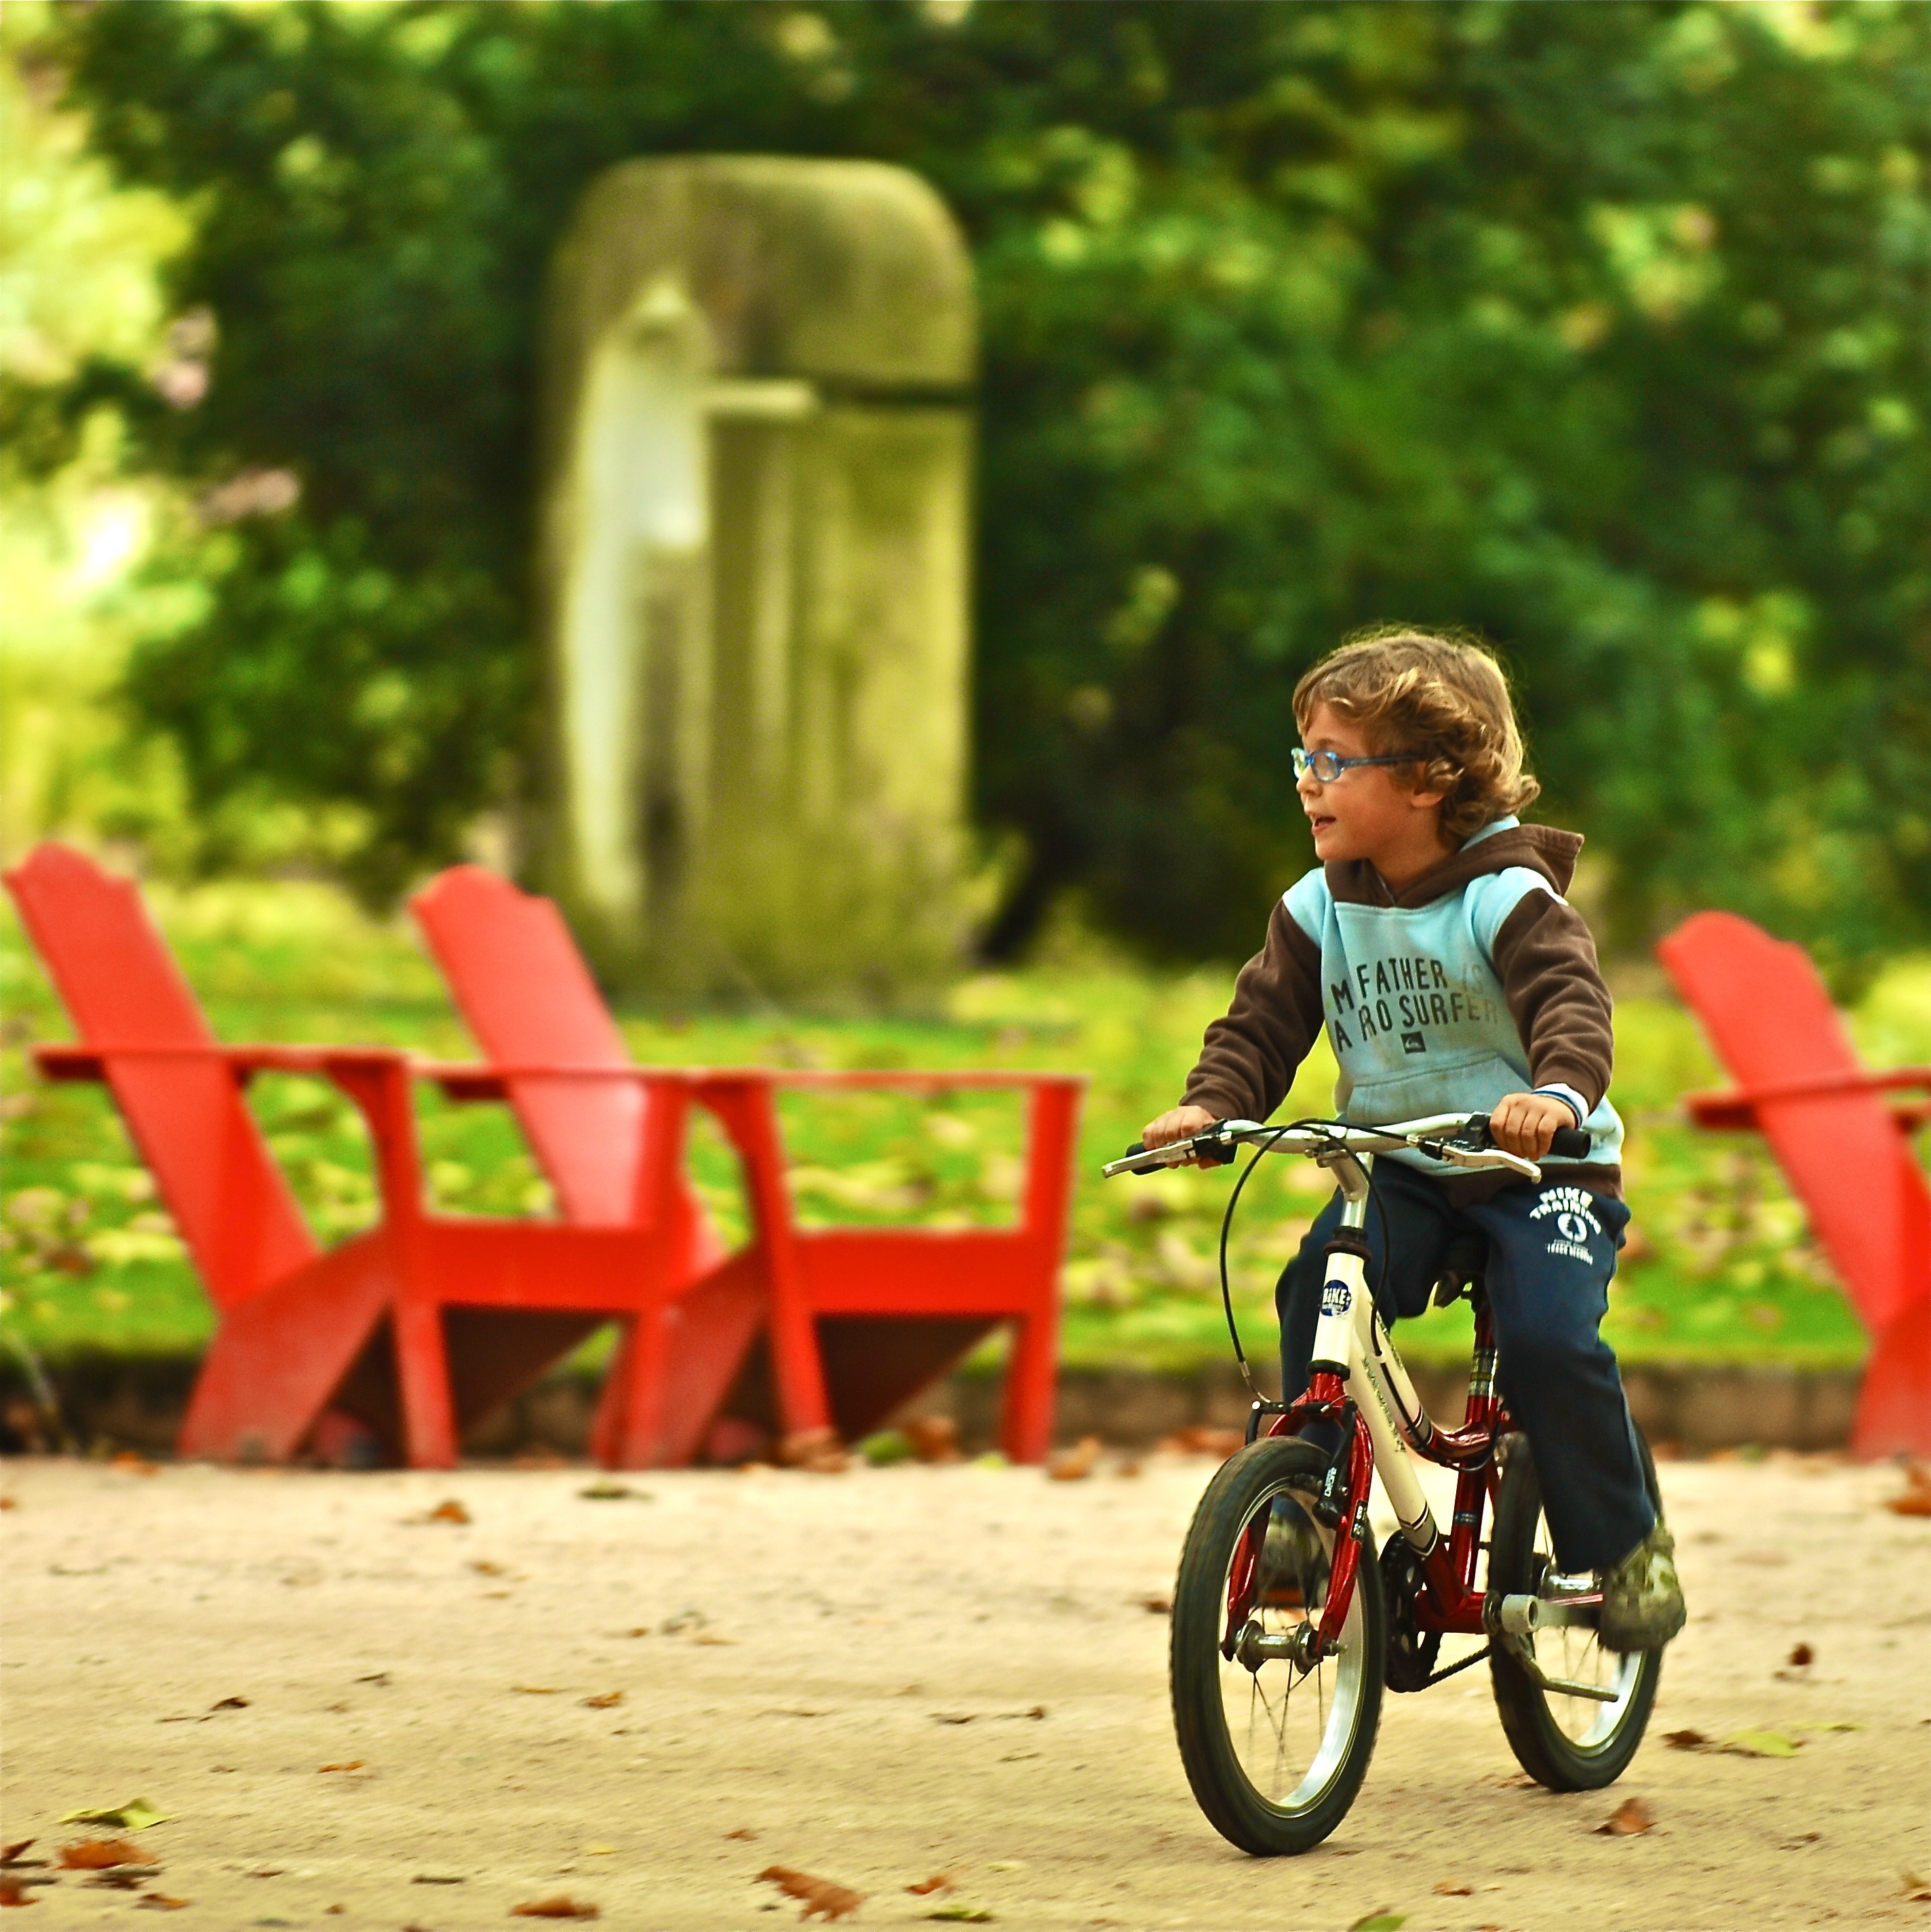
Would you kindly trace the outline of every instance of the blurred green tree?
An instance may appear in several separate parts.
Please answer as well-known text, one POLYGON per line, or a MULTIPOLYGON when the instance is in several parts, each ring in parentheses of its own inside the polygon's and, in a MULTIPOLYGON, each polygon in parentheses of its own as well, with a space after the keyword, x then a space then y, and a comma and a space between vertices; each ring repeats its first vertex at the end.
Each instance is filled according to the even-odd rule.
POLYGON ((208 801, 267 781, 292 798, 355 808, 349 875, 373 899, 454 849, 466 822, 517 788, 532 677, 527 608, 534 345, 546 255, 588 178, 628 155, 694 150, 878 155, 920 169, 950 198, 974 242, 985 313, 976 787, 982 822, 1022 835, 1024 856, 990 943, 1013 947, 1069 886, 1113 926, 1169 955, 1231 956, 1252 948, 1268 899, 1308 862, 1287 770, 1294 676, 1351 625, 1390 616, 1474 627, 1502 645, 1520 677, 1552 814, 1583 824, 1609 860, 1603 882, 1626 940, 1691 904, 1726 903, 1815 943, 1839 973, 1931 934, 1931 479, 1925 411, 1931 396, 1931 9, 1883 0, 1776 8, 1624 0, 1585 8, 1436 0, 1410 5, 868 0, 861 4, 203 5, 109 0, 69 18, 59 44, 96 146, 127 178, 178 196, 194 226, 173 272, 178 310, 214 319, 205 397, 142 417, 147 458, 233 508, 181 563, 211 585, 206 617, 139 656, 130 687, 208 801), (286 471, 300 502, 249 490, 286 471))

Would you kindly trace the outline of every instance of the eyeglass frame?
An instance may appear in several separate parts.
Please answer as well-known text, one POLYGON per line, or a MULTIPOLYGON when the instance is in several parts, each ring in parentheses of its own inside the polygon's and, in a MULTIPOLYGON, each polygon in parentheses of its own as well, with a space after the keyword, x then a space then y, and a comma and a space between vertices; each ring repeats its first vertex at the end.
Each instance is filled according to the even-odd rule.
POLYGON ((1426 762, 1426 754, 1420 753, 1345 758, 1325 748, 1309 752, 1306 748, 1297 746, 1291 748, 1291 758, 1297 782, 1312 773, 1319 784, 1327 784, 1336 782, 1351 770, 1363 766, 1390 766, 1426 762), (1324 764, 1330 769, 1323 770, 1324 764))

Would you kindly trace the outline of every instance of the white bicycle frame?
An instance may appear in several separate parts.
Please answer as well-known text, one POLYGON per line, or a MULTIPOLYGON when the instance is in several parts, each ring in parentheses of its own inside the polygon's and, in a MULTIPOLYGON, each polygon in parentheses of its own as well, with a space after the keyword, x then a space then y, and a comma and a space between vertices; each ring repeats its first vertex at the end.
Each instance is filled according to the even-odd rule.
MULTIPOLYGON (((1405 1538, 1420 1556, 1427 1556, 1441 1538, 1409 1451, 1424 1452, 1435 1430, 1374 1305, 1362 1256, 1339 1249, 1328 1254, 1312 1354, 1313 1367, 1332 1369, 1351 1391, 1372 1444, 1375 1466, 1405 1538)), ((1450 1114, 1375 1127, 1333 1124, 1284 1130, 1246 1120, 1223 1121, 1211 1134, 1213 1144, 1230 1148, 1258 1142, 1267 1151, 1310 1156, 1332 1174, 1345 1199, 1338 1234, 1361 1234, 1365 1229, 1375 1154, 1417 1147, 1453 1165, 1474 1169, 1502 1168, 1540 1184, 1540 1167, 1498 1148, 1459 1148, 1449 1138, 1466 1127, 1469 1116, 1450 1114)), ((1202 1136, 1107 1164, 1102 1173, 1148 1172, 1192 1157, 1202 1136)), ((1492 1394, 1495 1370, 1495 1352, 1476 1362, 1471 1394, 1492 1394)))

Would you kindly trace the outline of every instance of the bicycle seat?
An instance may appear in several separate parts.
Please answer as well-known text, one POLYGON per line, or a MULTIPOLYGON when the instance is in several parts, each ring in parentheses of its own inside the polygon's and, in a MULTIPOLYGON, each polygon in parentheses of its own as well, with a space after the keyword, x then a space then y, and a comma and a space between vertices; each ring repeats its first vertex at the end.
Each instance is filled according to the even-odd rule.
POLYGON ((1444 1250, 1430 1298, 1432 1306, 1447 1308, 1478 1284, 1486 1262, 1488 1245, 1486 1238, 1477 1232, 1457 1236, 1444 1250))

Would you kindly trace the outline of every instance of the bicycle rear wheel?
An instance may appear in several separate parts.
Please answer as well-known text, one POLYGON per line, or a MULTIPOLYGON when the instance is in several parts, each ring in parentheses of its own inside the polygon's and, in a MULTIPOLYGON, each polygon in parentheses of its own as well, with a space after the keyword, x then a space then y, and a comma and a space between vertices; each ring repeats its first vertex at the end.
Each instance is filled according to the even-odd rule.
MULTIPOLYGON (((1603 1648, 1593 1628, 1558 1626, 1542 1629, 1528 1640, 1538 1666, 1546 1677, 1597 1686, 1614 1694, 1606 1701, 1553 1692, 1534 1680, 1517 1655, 1498 1640, 1491 1654, 1491 1683, 1505 1736, 1522 1769, 1543 1786, 1560 1792, 1599 1789, 1620 1778, 1641 1744, 1660 1680, 1661 1652, 1616 1652, 1603 1648)), ((1539 1478, 1526 1437, 1510 1437, 1496 1506, 1488 1587, 1504 1594, 1534 1594, 1556 1567, 1539 1478)), ((1637 1432, 1645 1484, 1661 1520, 1660 1496, 1648 1448, 1637 1432)))
POLYGON ((1308 1668, 1279 1652, 1310 1625, 1323 1628, 1326 1586, 1336 1538, 1302 1507, 1318 1492, 1328 1457, 1314 1444, 1268 1438, 1246 1448, 1225 1464, 1202 1498, 1188 1534, 1176 1586, 1171 1631, 1171 1688, 1177 1737, 1189 1783, 1205 1816, 1228 1840, 1255 1856, 1298 1855, 1318 1844, 1338 1826, 1357 1796, 1374 1747, 1382 1700, 1385 1617, 1381 1574, 1371 1538, 1364 1543, 1338 1649, 1308 1668), (1228 1628, 1230 1582, 1251 1529, 1262 1534, 1263 1552, 1254 1606, 1237 1630, 1228 1628), (1286 1504, 1272 1535, 1277 1502, 1286 1504))

